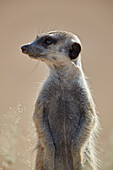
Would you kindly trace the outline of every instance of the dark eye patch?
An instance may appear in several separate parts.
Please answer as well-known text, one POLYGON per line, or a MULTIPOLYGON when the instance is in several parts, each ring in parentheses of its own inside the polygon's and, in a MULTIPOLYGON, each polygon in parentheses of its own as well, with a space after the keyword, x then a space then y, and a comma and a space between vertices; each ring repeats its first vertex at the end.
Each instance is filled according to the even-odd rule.
POLYGON ((42 47, 43 45, 46 49, 49 45, 54 44, 56 44, 57 40, 56 39, 49 36, 43 36, 45 37, 41 37, 38 41, 41 45, 42 43, 42 47))
POLYGON ((50 37, 46 38, 45 39, 43 42, 43 45, 46 46, 52 45, 51 44, 55 41, 50 37))

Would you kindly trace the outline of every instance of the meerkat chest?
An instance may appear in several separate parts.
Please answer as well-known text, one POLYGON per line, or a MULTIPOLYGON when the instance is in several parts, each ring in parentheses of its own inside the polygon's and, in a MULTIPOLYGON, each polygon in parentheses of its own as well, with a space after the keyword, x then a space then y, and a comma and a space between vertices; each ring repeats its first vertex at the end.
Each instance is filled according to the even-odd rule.
POLYGON ((52 131, 53 136, 55 143, 59 144, 59 142, 64 141, 64 138, 66 138, 67 143, 71 142, 74 139, 79 122, 80 117, 80 113, 78 105, 76 101, 73 93, 67 88, 63 86, 59 86, 57 87, 51 89, 53 90, 49 90, 48 93, 50 97, 49 97, 47 101, 48 101, 48 109, 47 107, 48 113, 48 119, 51 131, 52 131))

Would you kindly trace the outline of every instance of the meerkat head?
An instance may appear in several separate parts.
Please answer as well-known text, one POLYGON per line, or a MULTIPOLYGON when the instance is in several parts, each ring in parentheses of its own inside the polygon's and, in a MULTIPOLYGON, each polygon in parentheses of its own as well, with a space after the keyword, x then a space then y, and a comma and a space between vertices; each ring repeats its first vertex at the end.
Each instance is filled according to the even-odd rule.
POLYGON ((50 32, 38 35, 36 39, 31 43, 28 44, 21 47, 23 53, 27 54, 28 55, 32 58, 37 59, 43 61, 48 64, 54 64, 58 65, 62 63, 69 62, 75 60, 77 60, 81 51, 81 45, 80 41, 77 36, 71 33, 67 32, 56 31, 52 31, 50 32))

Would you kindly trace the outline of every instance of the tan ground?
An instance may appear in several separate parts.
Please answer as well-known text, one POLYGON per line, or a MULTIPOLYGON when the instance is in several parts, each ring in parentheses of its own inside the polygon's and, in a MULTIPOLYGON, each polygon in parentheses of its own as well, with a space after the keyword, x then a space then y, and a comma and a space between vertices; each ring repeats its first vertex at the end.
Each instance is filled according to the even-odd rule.
POLYGON ((39 33, 54 29, 70 31, 76 34, 80 37, 83 47, 82 55, 83 59, 84 70, 89 79, 89 81, 93 90, 95 100, 99 114, 102 130, 100 137, 99 146, 101 149, 100 157, 102 161, 102 165, 101 170, 112 170, 113 168, 113 118, 113 89, 112 91, 113 85, 113 0, 97 0, 93 1, 89 0, 59 0, 55 1, 49 0, 43 1, 45 0, 0 0, 0 168, 3 169, 3 168, 13 170, 31 170, 33 161, 33 151, 35 141, 34 138, 35 131, 32 124, 32 115, 35 101, 41 83, 47 75, 47 68, 43 63, 31 60, 26 56, 22 54, 20 49, 21 45, 33 40, 36 36, 39 33), (37 67, 32 73, 32 71, 35 66, 37 67))

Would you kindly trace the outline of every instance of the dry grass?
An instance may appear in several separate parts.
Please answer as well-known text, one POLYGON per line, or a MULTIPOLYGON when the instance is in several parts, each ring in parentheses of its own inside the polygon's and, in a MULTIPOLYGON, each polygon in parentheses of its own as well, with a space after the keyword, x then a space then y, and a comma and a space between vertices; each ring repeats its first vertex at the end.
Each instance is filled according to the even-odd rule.
POLYGON ((19 101, 16 107, 10 107, 10 109, 8 113, 2 115, 2 118, 0 122, 0 170, 18 170, 22 169, 27 170, 32 170, 33 164, 33 147, 34 149, 33 142, 33 135, 31 133, 33 129, 32 128, 32 124, 33 123, 29 122, 31 124, 26 123, 26 121, 24 117, 24 114, 26 111, 25 107, 22 107, 20 103, 19 101))

